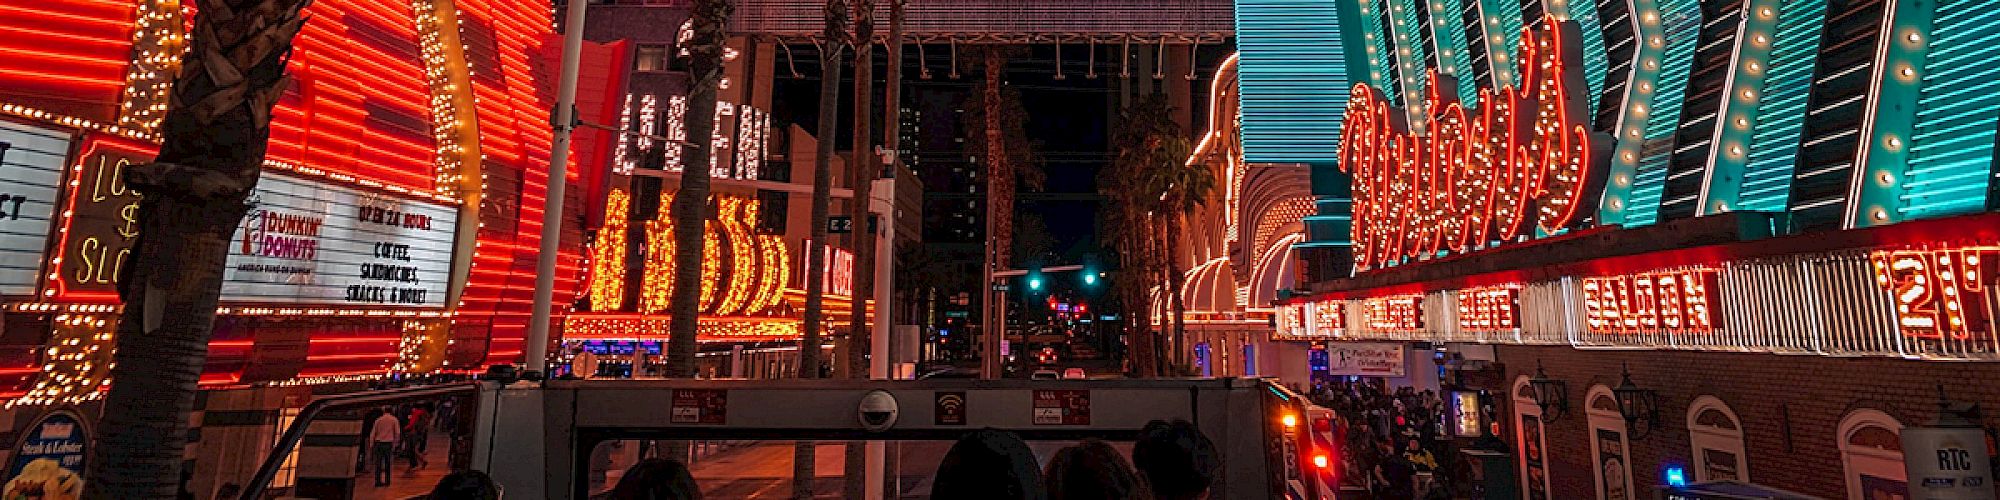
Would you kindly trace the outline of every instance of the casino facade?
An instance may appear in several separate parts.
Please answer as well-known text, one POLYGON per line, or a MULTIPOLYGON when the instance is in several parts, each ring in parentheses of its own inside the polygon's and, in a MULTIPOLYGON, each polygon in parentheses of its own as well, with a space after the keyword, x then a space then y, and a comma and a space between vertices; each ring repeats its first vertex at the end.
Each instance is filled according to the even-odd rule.
POLYGON ((1462 393, 1469 425, 1459 438, 1495 437, 1507 443, 1506 486, 1524 498, 1639 498, 1675 478, 1753 482, 1831 498, 1891 498, 1911 491, 1898 434, 1936 419, 1939 400, 2000 404, 2000 325, 2000 259, 2000 162, 1995 161, 2000 99, 1991 60, 1999 53, 1991 3, 1694 0, 1240 0, 1238 6, 1244 159, 1251 164, 1297 164, 1311 169, 1315 210, 1304 218, 1300 285, 1277 303, 1275 338, 1312 343, 1315 350, 1400 345, 1417 373, 1412 385, 1462 393))
MULTIPOLYGON (((490 364, 516 362, 522 354, 546 192, 556 39, 549 7, 490 0, 331 0, 312 3, 288 64, 291 81, 273 111, 269 151, 249 214, 233 237, 189 451, 195 491, 211 491, 223 481, 240 481, 258 457, 236 457, 249 444, 269 443, 281 425, 314 397, 412 377, 471 374, 490 364)), ((117 280, 134 238, 138 196, 121 181, 127 167, 153 159, 169 86, 188 41, 194 5, 176 0, 71 0, 55 2, 6 2, 0 16, 0 151, 0 297, 0 400, 0 441, 15 442, 29 423, 54 412, 93 417, 106 379, 118 320, 117 280)), ((584 287, 585 200, 603 196, 604 147, 583 147, 570 169, 555 301, 560 315, 584 287)), ((300 470, 286 472, 280 485, 341 482, 337 473, 300 470)))

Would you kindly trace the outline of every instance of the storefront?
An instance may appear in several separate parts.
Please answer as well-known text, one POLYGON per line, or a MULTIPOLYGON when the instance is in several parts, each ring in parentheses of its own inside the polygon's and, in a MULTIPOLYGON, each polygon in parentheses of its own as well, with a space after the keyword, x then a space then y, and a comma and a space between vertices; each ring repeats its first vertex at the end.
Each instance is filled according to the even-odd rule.
POLYGON ((1306 269, 1341 271, 1317 277, 1280 305, 1280 327, 1333 344, 1476 347, 1491 352, 1444 360, 1446 382, 1482 392, 1494 406, 1487 433, 1503 440, 1510 478, 1487 473, 1488 486, 1527 498, 1639 498, 1667 486, 1752 482, 1827 498, 1903 498, 1943 480, 1906 478, 1906 457, 1902 436, 1937 417, 1940 389, 1952 401, 1995 404, 2000 395, 1981 381, 2000 375, 2000 302, 1992 291, 2000 270, 2000 221, 1993 134, 2000 122, 1986 98, 1958 98, 1992 77, 1950 62, 2000 48, 1964 19, 1986 7, 1946 5, 1715 3, 1523 3, 1518 11, 1478 1, 1338 3, 1348 74, 1360 82, 1346 95, 1334 168, 1313 171, 1320 202, 1320 219, 1348 226, 1312 235, 1306 269))
MULTIPOLYGON (((291 52, 288 86, 272 113, 269 149, 249 214, 231 236, 221 301, 201 385, 190 490, 205 498, 225 482, 242 482, 258 459, 240 451, 265 448, 282 418, 314 397, 412 377, 460 374, 519 359, 530 297, 527 290, 540 237, 550 138, 547 125, 554 84, 539 63, 553 41, 550 10, 476 0, 436 2, 315 1, 291 52)), ((157 131, 187 38, 194 5, 165 1, 65 2, 13 7, 17 16, 0 16, 0 49, 11 56, 0 63, 0 178, 7 179, 0 209, 0 302, 4 302, 4 330, 0 332, 0 444, 22 439, 55 414, 94 422, 97 398, 106 384, 120 313, 116 282, 136 240, 139 194, 123 184, 126 169, 152 160, 160 139, 157 131)), ((581 212, 566 220, 556 303, 570 303, 580 277, 581 212)), ((348 475, 318 465, 293 477, 298 485, 351 482, 348 475)), ((590 168, 572 167, 571 183, 591 174, 590 168)), ((576 189, 569 202, 580 208, 585 190, 576 189)), ((89 428, 73 428, 87 447, 89 428)))

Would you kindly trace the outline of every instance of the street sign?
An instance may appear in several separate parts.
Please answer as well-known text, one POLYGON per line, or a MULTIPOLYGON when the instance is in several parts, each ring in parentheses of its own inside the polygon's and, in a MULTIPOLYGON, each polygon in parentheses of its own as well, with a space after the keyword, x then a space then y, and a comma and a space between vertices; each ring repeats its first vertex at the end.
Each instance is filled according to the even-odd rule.
POLYGON ((992 290, 996 292, 1005 292, 1010 291, 1011 288, 1009 284, 1003 283, 998 284, 994 284, 992 290))
POLYGON ((853 232, 854 222, 852 216, 830 216, 827 220, 827 231, 831 234, 849 234, 853 232))
POLYGON ((1088 390, 1032 390, 1032 424, 1037 425, 1090 425, 1090 395, 1088 390))
POLYGON ((675 389, 672 393, 670 408, 670 422, 678 424, 726 424, 727 391, 714 389, 675 389))

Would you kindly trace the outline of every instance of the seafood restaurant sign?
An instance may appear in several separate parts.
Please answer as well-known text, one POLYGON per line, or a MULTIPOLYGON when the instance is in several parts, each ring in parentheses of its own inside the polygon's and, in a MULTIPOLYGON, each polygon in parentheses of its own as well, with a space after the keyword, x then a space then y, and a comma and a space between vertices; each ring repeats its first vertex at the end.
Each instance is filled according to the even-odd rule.
POLYGON ((225 300, 267 303, 415 307, 443 307, 452 259, 457 207, 377 195, 338 185, 266 171, 258 183, 251 210, 233 236, 223 290, 225 300))
POLYGON ((1455 80, 1430 72, 1425 102, 1412 111, 1394 107, 1377 90, 1358 84, 1347 107, 1339 152, 1339 167, 1353 175, 1353 242, 1356 269, 1372 269, 1453 252, 1467 252, 1497 241, 1553 234, 1575 227, 1594 210, 1602 192, 1612 139, 1608 134, 1589 131, 1587 93, 1575 23, 1544 18, 1539 29, 1527 30, 1517 53, 1521 86, 1481 91, 1477 108, 1468 110, 1456 100, 1455 80), (1412 131, 1409 118, 1422 118, 1424 131, 1412 131))

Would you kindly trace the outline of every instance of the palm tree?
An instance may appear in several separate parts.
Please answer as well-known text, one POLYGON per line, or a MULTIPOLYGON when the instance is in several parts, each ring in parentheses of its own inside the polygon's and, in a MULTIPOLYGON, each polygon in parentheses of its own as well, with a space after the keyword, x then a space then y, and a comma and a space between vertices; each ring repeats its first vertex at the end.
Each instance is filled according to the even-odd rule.
MULTIPOLYGON (((1171 295, 1179 272, 1174 263, 1169 227, 1168 193, 1175 182, 1167 172, 1185 163, 1188 144, 1171 116, 1172 108, 1161 95, 1145 96, 1122 110, 1111 141, 1114 154, 1113 166, 1101 173, 1100 187, 1112 203, 1117 224, 1113 234, 1120 243, 1121 258, 1131 261, 1119 286, 1128 287, 1125 304, 1132 318, 1144 318, 1131 334, 1135 344, 1130 350, 1141 357, 1134 359, 1135 371, 1143 375, 1156 375, 1164 371, 1164 343, 1156 342, 1147 323, 1154 310, 1150 295, 1154 290, 1171 295)), ((1177 333, 1170 315, 1159 319, 1163 334, 1177 333)))
MULTIPOLYGON (((806 259, 806 303, 803 320, 797 376, 801 378, 819 378, 824 277, 827 267, 825 252, 828 214, 830 209, 831 163, 834 153, 831 139, 836 132, 839 92, 841 52, 847 35, 848 8, 846 0, 827 0, 825 7, 824 45, 820 48, 822 75, 819 113, 816 134, 819 141, 815 154, 814 184, 810 213, 811 227, 806 259)), ((809 499, 813 497, 813 481, 815 474, 815 443, 807 440, 795 443, 793 489, 795 498, 809 499)))
POLYGON ((177 490, 187 430, 211 333, 231 234, 249 208, 245 201, 257 182, 269 139, 271 111, 288 84, 285 69, 293 40, 305 21, 301 11, 311 0, 200 0, 194 22, 192 44, 174 81, 162 130, 163 145, 155 162, 128 170, 125 182, 143 194, 138 217, 141 232, 132 249, 132 262, 118 278, 120 298, 126 306, 118 328, 111 385, 98 426, 102 434, 88 462, 87 498, 172 498, 177 490))
MULTIPOLYGON (((849 210, 856 229, 850 233, 855 259, 847 349, 847 358, 840 363, 848 378, 867 379, 871 332, 867 319, 867 302, 873 296, 875 260, 874 232, 870 230, 873 181, 881 174, 871 147, 873 106, 873 42, 875 25, 874 0, 858 0, 854 6, 853 42, 857 53, 853 61, 855 94, 852 155, 848 164, 853 196, 849 210)), ((847 441, 846 447, 844 498, 858 498, 865 495, 865 444, 861 441, 847 441)), ((887 312, 886 304, 877 304, 883 313, 887 312)))
POLYGON ((693 36, 689 43, 689 68, 694 80, 689 95, 686 122, 688 137, 695 138, 682 146, 684 159, 680 182, 671 211, 675 226, 676 247, 674 261, 675 276, 670 306, 669 345, 667 368, 669 377, 693 378, 696 371, 695 360, 700 307, 700 292, 709 204, 711 151, 707 140, 713 133, 718 88, 723 75, 722 55, 727 39, 724 29, 734 7, 730 0, 697 0, 692 4, 693 36))
POLYGON ((1185 365, 1185 312, 1184 295, 1185 277, 1180 267, 1180 234, 1185 228, 1188 216, 1193 215, 1196 209, 1205 204, 1214 191, 1217 183, 1212 171, 1206 164, 1186 162, 1192 150, 1191 144, 1186 138, 1175 135, 1159 137, 1153 147, 1157 163, 1146 185, 1156 188, 1161 195, 1162 220, 1164 228, 1162 234, 1166 244, 1167 274, 1173 319, 1173 339, 1176 362, 1185 365))
POLYGON ((1136 376, 1157 376, 1156 357, 1150 329, 1150 317, 1147 293, 1156 277, 1156 253, 1152 251, 1153 238, 1146 236, 1149 232, 1144 223, 1146 213, 1134 209, 1126 200, 1130 196, 1114 193, 1109 182, 1100 183, 1111 202, 1110 210, 1103 212, 1104 239, 1112 244, 1110 249, 1117 261, 1111 282, 1112 293, 1132 323, 1127 325, 1129 344, 1125 349, 1131 373, 1136 376))

